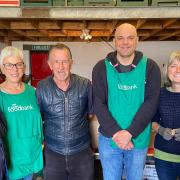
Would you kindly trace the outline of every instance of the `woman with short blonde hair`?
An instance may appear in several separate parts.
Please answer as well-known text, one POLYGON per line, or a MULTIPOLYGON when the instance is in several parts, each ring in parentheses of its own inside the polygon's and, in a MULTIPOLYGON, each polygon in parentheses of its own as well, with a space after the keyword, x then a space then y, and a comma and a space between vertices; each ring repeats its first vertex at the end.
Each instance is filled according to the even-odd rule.
POLYGON ((154 143, 155 151, 155 164, 159 180, 175 180, 180 178, 180 51, 176 51, 171 54, 167 67, 167 76, 169 83, 168 87, 161 88, 158 109, 152 125, 153 129, 157 132, 155 139, 155 145, 154 143))

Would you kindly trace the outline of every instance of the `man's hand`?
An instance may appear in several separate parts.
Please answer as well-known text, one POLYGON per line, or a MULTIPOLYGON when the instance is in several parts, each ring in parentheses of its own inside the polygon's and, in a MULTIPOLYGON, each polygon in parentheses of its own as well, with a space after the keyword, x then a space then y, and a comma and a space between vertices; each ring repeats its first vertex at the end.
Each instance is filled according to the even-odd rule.
POLYGON ((179 128, 175 130, 175 132, 174 136, 176 141, 180 141, 180 128, 179 128))
POLYGON ((121 130, 114 134, 112 138, 117 145, 122 149, 129 150, 133 148, 133 145, 131 141, 132 136, 129 132, 125 130, 121 130))
POLYGON ((130 150, 134 148, 134 146, 131 140, 126 147, 125 146, 124 150, 130 150))
POLYGON ((173 136, 172 131, 173 130, 169 128, 165 128, 159 125, 158 131, 157 132, 166 140, 171 140, 173 136))

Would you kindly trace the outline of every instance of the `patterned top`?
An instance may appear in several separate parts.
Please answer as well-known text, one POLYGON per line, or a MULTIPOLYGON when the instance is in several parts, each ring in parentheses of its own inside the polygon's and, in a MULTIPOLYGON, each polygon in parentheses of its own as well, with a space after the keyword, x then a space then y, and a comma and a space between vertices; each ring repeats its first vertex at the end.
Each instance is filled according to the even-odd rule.
MULTIPOLYGON (((153 121, 157 122, 162 126, 166 128, 171 128, 173 129, 180 128, 180 93, 171 92, 169 91, 165 88, 161 88, 159 101, 158 110, 155 117, 153 121)), ((163 152, 176 155, 180 155, 180 142, 175 140, 174 138, 168 141, 164 139, 161 135, 157 134, 155 138, 155 148, 163 152)))

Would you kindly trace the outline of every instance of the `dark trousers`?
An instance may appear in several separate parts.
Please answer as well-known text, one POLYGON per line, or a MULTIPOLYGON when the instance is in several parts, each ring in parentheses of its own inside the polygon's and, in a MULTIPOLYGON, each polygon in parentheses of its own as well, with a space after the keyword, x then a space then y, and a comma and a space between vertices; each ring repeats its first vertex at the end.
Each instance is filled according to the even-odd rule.
POLYGON ((180 179, 180 163, 169 162, 167 161, 162 160, 155 158, 155 165, 159 180, 177 180, 178 176, 180 179))
POLYGON ((3 146, 0 141, 0 180, 4 180, 5 178, 6 169, 5 166, 5 156, 3 146))
POLYGON ((45 180, 93 180, 94 178, 94 161, 93 154, 90 149, 87 149, 73 155, 62 155, 51 150, 46 147, 45 146, 44 155, 45 165, 43 173, 44 177, 45 180))

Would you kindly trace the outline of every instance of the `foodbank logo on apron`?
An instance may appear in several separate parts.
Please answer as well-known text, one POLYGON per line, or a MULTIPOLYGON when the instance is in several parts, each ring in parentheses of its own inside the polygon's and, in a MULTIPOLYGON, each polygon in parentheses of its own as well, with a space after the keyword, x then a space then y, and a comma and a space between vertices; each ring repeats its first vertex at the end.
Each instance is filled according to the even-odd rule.
POLYGON ((132 85, 130 85, 118 84, 118 89, 121 90, 128 91, 129 90, 133 90, 138 88, 136 84, 132 85))
POLYGON ((24 106, 15 104, 12 104, 11 107, 8 107, 8 111, 11 112, 20 111, 24 111, 33 110, 33 106, 31 105, 24 106))

